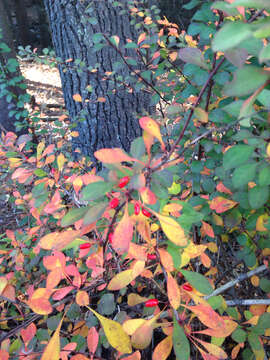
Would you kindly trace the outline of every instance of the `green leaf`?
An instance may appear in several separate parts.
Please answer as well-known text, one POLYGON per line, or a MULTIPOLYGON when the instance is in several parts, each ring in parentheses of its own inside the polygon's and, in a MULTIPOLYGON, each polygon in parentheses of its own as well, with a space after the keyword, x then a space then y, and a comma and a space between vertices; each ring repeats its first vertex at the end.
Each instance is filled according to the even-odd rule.
POLYGON ((102 314, 103 315, 111 315, 115 310, 116 305, 114 299, 114 295, 110 293, 103 295, 98 302, 98 306, 97 308, 98 312, 102 314))
POLYGON ((268 23, 269 24, 265 24, 255 31, 253 34, 256 38, 266 38, 270 36, 270 24, 268 23))
POLYGON ((236 16, 240 14, 239 13, 235 8, 231 6, 232 5, 223 1, 217 1, 210 7, 213 9, 221 10, 221 11, 225 12, 230 15, 232 16, 236 16))
POLYGON ((139 137, 132 141, 131 146, 130 152, 132 157, 138 159, 140 159, 145 153, 145 147, 144 142, 142 137, 139 137))
POLYGON ((242 96, 251 94, 252 92, 256 90, 268 80, 269 74, 265 71, 258 67, 253 66, 249 65, 239 69, 234 73, 234 77, 232 82, 226 84, 224 88, 224 93, 229 96, 242 96))
POLYGON ((259 59, 260 63, 264 62, 270 59, 270 44, 266 45, 268 46, 263 47, 260 53, 259 54, 259 59))
POLYGON ((249 163, 247 164, 241 165, 240 167, 236 168, 233 174, 232 181, 234 187, 236 188, 240 188, 247 184, 254 179, 256 172, 257 163, 249 163))
POLYGON ((185 270, 180 270, 183 275, 188 282, 197 290, 202 293, 206 295, 210 295, 213 291, 213 289, 208 280, 202 275, 198 273, 185 270))
POLYGON ((106 193, 111 191, 114 185, 112 183, 102 182, 104 181, 99 181, 97 182, 91 183, 86 186, 82 191, 82 200, 86 201, 91 200, 95 200, 106 195, 106 193))
POLYGON ((40 177, 44 177, 48 175, 45 171, 39 168, 37 169, 35 169, 34 174, 39 177, 42 178, 40 177))
POLYGON ((257 9, 261 9, 265 8, 266 9, 270 9, 270 5, 268 0, 237 0, 232 3, 232 6, 236 7, 241 6, 243 6, 257 9))
POLYGON ((190 345, 188 340, 183 329, 175 318, 174 316, 173 323, 174 321, 173 332, 173 346, 176 358, 176 360, 189 360, 190 356, 190 345))
POLYGON ((247 335, 245 331, 239 328, 237 329, 233 332, 231 336, 233 340, 237 342, 238 343, 240 343, 245 342, 247 335))
MULTIPOLYGON (((259 335, 263 335, 266 329, 268 329, 270 325, 270 314, 269 312, 265 312, 265 313, 261 315, 256 326, 253 327, 252 332, 253 332, 259 335)), ((268 287, 269 293, 270 291, 270 282, 267 278, 268 282, 269 282, 268 287)), ((263 278, 260 280, 264 279, 266 278, 263 278)))
POLYGON ((249 24, 240 22, 232 22, 225 24, 216 34, 212 43, 212 47, 213 51, 217 52, 218 51, 225 51, 229 49, 233 48, 240 44, 241 42, 242 41, 252 36, 252 34, 251 29, 249 24))
POLYGON ((270 293, 270 280, 264 277, 263 276, 260 280, 260 281, 259 285, 262 290, 267 293, 270 293))
POLYGON ((263 168, 259 173, 259 185, 261 186, 265 186, 270 185, 270 167, 266 166, 268 167, 263 168))
POLYGON ((108 205, 108 201, 104 202, 102 202, 94 205, 90 207, 86 214, 85 214, 83 223, 84 225, 88 225, 93 223, 99 219, 102 216, 108 205))
POLYGON ((203 68, 207 70, 209 70, 209 67, 207 63, 205 62, 204 57, 201 51, 197 48, 187 47, 188 48, 183 48, 179 50, 179 58, 183 61, 187 63, 193 64, 203 68))
POLYGON ((78 220, 82 218, 88 210, 90 208, 88 207, 79 207, 81 208, 70 209, 72 210, 68 211, 66 215, 62 218, 61 222, 61 226, 65 227, 73 224, 78 220))
POLYGON ((232 147, 228 149, 225 153, 223 157, 223 166, 225 170, 227 170, 238 167, 238 166, 243 164, 246 163, 252 154, 254 150, 254 148, 248 145, 240 144, 232 147))
POLYGON ((269 194, 269 188, 266 186, 262 187, 258 186, 252 187, 254 188, 249 189, 248 196, 249 203, 252 209, 258 209, 260 208, 267 202, 269 194))

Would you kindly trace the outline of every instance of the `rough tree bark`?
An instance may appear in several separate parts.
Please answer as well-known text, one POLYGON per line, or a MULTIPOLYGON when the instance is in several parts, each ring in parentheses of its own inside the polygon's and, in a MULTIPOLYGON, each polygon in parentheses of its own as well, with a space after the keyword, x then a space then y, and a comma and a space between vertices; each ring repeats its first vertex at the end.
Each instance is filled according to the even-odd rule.
MULTIPOLYGON (((15 77, 23 79, 18 65, 16 72, 12 72, 12 73, 7 70, 6 64, 12 59, 16 59, 16 53, 14 49, 13 38, 13 34, 8 20, 8 16, 5 10, 4 4, 0 0, 0 27, 2 35, 2 39, 0 39, 0 43, 3 42, 10 48, 9 52, 0 52, 0 122, 1 130, 17 132, 14 124, 17 120, 14 116, 10 116, 9 113, 12 110, 16 109, 19 96, 25 94, 25 90, 24 90, 18 86, 7 86, 8 81, 15 77), (12 93, 12 99, 7 102, 7 97, 8 93, 12 93)), ((20 134, 25 133, 26 129, 16 133, 20 134)))
MULTIPOLYGON (((142 133, 138 125, 138 114, 145 110, 150 112, 150 94, 145 92, 129 93, 124 89, 116 87, 116 79, 110 83, 102 80, 104 74, 113 70, 113 64, 119 60, 119 55, 112 47, 106 47, 99 51, 93 51, 93 33, 104 33, 109 36, 116 35, 120 37, 120 46, 125 43, 127 39, 137 39, 137 34, 127 14, 119 15, 119 8, 112 6, 112 0, 100 0, 96 1, 86 0, 82 1, 60 0, 44 0, 45 7, 48 13, 56 55, 64 60, 73 59, 79 59, 85 63, 87 67, 91 66, 95 68, 99 64, 98 72, 83 71, 78 73, 71 65, 67 71, 60 67, 60 71, 66 107, 73 122, 77 121, 78 114, 81 121, 77 122, 77 128, 80 137, 74 139, 73 149, 79 148, 83 154, 92 156, 97 149, 105 147, 120 147, 128 150, 132 140, 142 133), (83 102, 76 102, 72 99, 74 94, 81 94, 83 102), (96 102, 99 97, 106 98, 106 102, 96 102), (85 89, 90 85, 93 89, 91 93, 85 89), (85 115, 80 114, 83 108, 85 115)), ((130 71, 126 66, 116 73, 125 79, 130 71)), ((133 50, 132 58, 136 58, 136 54, 133 50)))

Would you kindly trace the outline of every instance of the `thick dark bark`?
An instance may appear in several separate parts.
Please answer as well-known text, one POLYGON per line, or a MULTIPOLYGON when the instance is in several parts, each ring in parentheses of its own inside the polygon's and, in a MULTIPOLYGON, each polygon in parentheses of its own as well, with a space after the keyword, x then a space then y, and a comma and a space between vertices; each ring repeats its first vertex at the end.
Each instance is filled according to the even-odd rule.
MULTIPOLYGON (((79 148, 83 154, 92 156, 97 149, 107 147, 119 147, 129 150, 131 141, 142 133, 138 124, 138 114, 150 110, 150 98, 147 92, 129 93, 124 89, 116 86, 115 78, 111 83, 101 80, 104 74, 113 70, 113 64, 121 59, 114 48, 108 46, 97 52, 92 51, 94 45, 92 37, 94 33, 103 33, 109 36, 116 35, 120 37, 120 49, 127 39, 136 39, 137 35, 127 14, 119 16, 119 9, 112 6, 112 1, 108 0, 89 1, 51 0, 43 0, 49 17, 54 45, 57 55, 64 60, 71 59, 79 59, 85 63, 87 67, 91 66, 95 68, 98 63, 100 68, 96 73, 88 71, 77 72, 71 65, 67 71, 60 67, 61 78, 66 106, 69 112, 72 122, 77 122, 76 118, 84 109, 84 115, 78 117, 82 120, 77 123, 77 128, 79 132, 79 137, 75 138, 73 144, 73 149, 79 148), (75 102, 72 96, 80 93, 84 102, 75 102), (96 19, 97 24, 94 25, 87 20, 91 17, 96 19), (104 97, 107 102, 97 102, 98 97, 104 97), (93 90, 90 94, 86 89, 90 84, 93 90), (91 4, 91 14, 87 12, 91 4)), ((126 79, 130 71, 126 65, 117 74, 126 79)), ((136 58, 135 50, 131 57, 136 58)))
MULTIPOLYGON (((15 72, 10 72, 7 68, 7 63, 12 59, 16 59, 16 54, 14 48, 12 33, 8 19, 8 15, 5 11, 4 5, 2 1, 0 1, 0 28, 2 31, 3 38, 0 41, 6 44, 10 48, 9 52, 0 52, 0 120, 1 130, 17 132, 14 124, 17 120, 14 116, 10 116, 9 113, 11 111, 17 109, 17 102, 20 95, 24 95, 25 91, 18 86, 7 86, 7 83, 15 77, 23 79, 20 72, 19 65, 15 72), (9 101, 7 96, 11 93, 12 97, 9 101)), ((19 131, 18 134, 24 133, 26 131, 19 131)))

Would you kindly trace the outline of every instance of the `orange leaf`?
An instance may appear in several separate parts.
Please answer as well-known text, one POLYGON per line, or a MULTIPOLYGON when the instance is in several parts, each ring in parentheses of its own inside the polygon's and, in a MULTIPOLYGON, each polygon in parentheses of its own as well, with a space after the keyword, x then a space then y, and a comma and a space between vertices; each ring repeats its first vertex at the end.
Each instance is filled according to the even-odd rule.
POLYGON ((111 245, 118 254, 122 254, 126 252, 128 252, 131 240, 132 240, 133 232, 133 223, 131 219, 128 214, 128 204, 126 204, 124 215, 118 224, 113 234, 112 241, 111 245))
POLYGON ((122 360, 141 360, 141 355, 139 351, 137 349, 137 351, 130 355, 126 357, 122 358, 122 360))
POLYGON ((82 102, 82 98, 80 94, 74 94, 73 96, 73 100, 77 102, 82 102))
POLYGON ((87 343, 89 351, 92 355, 96 352, 97 347, 99 339, 99 335, 95 327, 91 327, 89 330, 87 338, 87 343))
POLYGON ((225 185, 221 182, 220 181, 216 187, 217 191, 222 192, 227 194, 232 195, 232 193, 227 187, 223 186, 225 185))
POLYGON ((87 292, 83 290, 81 290, 76 293, 76 303, 80 306, 84 306, 89 305, 89 296, 87 292))
POLYGON ((45 288, 38 288, 38 289, 34 291, 34 292, 30 298, 27 303, 35 313, 42 315, 46 315, 50 314, 53 310, 53 309, 48 299, 49 299, 51 293, 52 292, 45 288))
POLYGON ((125 161, 129 162, 135 160, 132 158, 121 149, 119 148, 109 149, 111 148, 105 148, 103 149, 97 150, 94 154, 95 157, 99 160, 104 163, 117 163, 125 161))
POLYGON ((159 124, 154 120, 149 117, 143 117, 139 119, 140 127, 152 136, 158 139, 161 144, 162 150, 165 150, 165 146, 161 136, 159 124))
POLYGON ((173 344, 172 339, 172 335, 168 336, 159 343, 156 347, 154 351, 152 356, 152 360, 166 360, 170 354, 172 349, 173 344))
POLYGON ((196 341, 203 345, 206 350, 211 354, 217 357, 217 359, 221 360, 223 359, 227 359, 227 355, 221 348, 214 344, 203 341, 197 338, 196 337, 196 341))
POLYGON ((167 274, 168 277, 167 282, 167 286, 168 298, 171 305, 176 311, 180 305, 181 296, 180 293, 180 289, 177 282, 169 272, 167 274))
POLYGON ((9 355, 8 351, 7 351, 4 349, 0 349, 0 359, 3 360, 7 360, 9 359, 9 355))
POLYGON ((212 329, 222 330, 225 326, 225 324, 224 319, 213 310, 209 304, 209 306, 201 304, 200 305, 190 306, 182 305, 187 308, 197 316, 202 323, 212 329))
POLYGON ((143 41, 144 41, 146 37, 146 33, 143 33, 139 35, 137 43, 138 45, 143 41))
POLYGON ((232 200, 230 200, 220 196, 219 196, 210 201, 210 208, 218 213, 222 213, 236 206, 238 203, 232 200))
POLYGON ((104 97, 98 97, 97 100, 99 102, 106 102, 106 98, 104 97))
POLYGON ((59 324, 52 337, 46 347, 42 355, 41 360, 59 360, 60 354, 60 330, 62 323, 63 319, 62 319, 59 324))
POLYGON ((209 328, 204 330, 198 331, 195 333, 203 334, 219 338, 223 338, 227 337, 237 328, 238 324, 234 321, 228 318, 223 318, 224 322, 224 327, 219 329, 211 329, 209 328))
POLYGON ((157 199, 156 200, 156 195, 147 187, 143 187, 139 189, 139 192, 141 196, 144 203, 149 204, 151 205, 156 203, 157 199))
POLYGON ((20 333, 24 343, 26 347, 27 347, 29 343, 35 335, 37 330, 36 327, 37 326, 33 323, 31 323, 27 328, 23 329, 22 329, 20 333))
POLYGON ((174 271, 174 265, 172 257, 167 251, 167 250, 161 248, 160 250, 159 248, 159 253, 160 259, 162 264, 166 270, 166 271, 170 272, 174 271))
POLYGON ((214 232, 213 229, 211 225, 203 221, 202 222, 201 233, 203 237, 207 235, 208 236, 214 238, 215 238, 214 232))
POLYGON ((68 231, 60 232, 56 232, 50 233, 44 236, 40 239, 39 246, 44 249, 46 250, 50 250, 54 249, 57 250, 61 250, 63 249, 80 235, 80 231, 72 230, 66 230, 68 231))

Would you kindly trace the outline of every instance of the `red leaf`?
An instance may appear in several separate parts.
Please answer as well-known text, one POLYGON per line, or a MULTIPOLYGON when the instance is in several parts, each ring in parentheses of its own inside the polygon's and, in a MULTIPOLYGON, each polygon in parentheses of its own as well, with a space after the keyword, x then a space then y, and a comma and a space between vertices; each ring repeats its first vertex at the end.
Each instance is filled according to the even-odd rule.
POLYGON ((220 196, 219 196, 215 198, 210 202, 210 208, 218 213, 222 213, 225 212, 234 207, 237 205, 237 202, 225 198, 220 196))
POLYGON ((208 236, 213 238, 215 237, 213 229, 211 225, 203 221, 202 222, 201 233, 203 237, 207 235, 208 236))
POLYGON ((95 327, 91 327, 89 330, 87 338, 87 343, 89 351, 93 356, 96 351, 97 347, 99 338, 99 335, 95 327))

